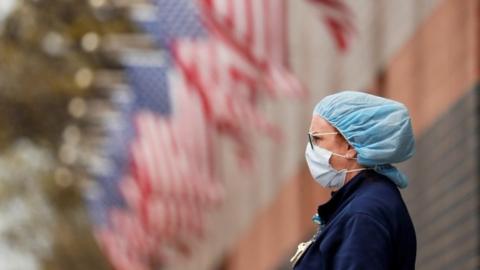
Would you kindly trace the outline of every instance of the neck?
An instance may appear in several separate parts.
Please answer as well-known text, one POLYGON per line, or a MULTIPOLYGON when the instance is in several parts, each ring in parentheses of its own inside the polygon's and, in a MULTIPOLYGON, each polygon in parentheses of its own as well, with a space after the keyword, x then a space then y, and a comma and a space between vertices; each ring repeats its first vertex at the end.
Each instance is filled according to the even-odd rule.
MULTIPOLYGON (((362 171, 352 171, 354 172, 349 172, 346 174, 345 181, 344 185, 341 187, 339 188, 342 188, 344 186, 353 178, 359 173, 362 171)), ((331 191, 336 192, 340 189, 334 189, 331 191)))
POLYGON ((355 163, 355 165, 351 168, 348 170, 351 171, 347 173, 345 179, 345 184, 347 183, 354 177, 359 173, 365 169, 365 168, 357 163, 355 163))

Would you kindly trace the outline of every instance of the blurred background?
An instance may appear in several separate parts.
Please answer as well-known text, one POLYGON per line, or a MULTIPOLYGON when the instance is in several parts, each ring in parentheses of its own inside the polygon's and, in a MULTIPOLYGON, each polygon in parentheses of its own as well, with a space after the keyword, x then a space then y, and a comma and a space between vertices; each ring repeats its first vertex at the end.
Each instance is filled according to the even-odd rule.
POLYGON ((417 155, 398 166, 409 176, 410 186, 402 191, 416 228, 418 245, 417 269, 480 269, 479 132, 480 2, 473 0, 118 0, 0 0, 0 270, 86 269, 139 270, 161 269, 177 270, 274 270, 291 269, 289 261, 298 243, 310 238, 316 227, 310 220, 318 205, 329 199, 329 193, 312 180, 303 157, 313 106, 324 96, 342 90, 361 90, 403 102, 410 110, 417 141, 417 155))

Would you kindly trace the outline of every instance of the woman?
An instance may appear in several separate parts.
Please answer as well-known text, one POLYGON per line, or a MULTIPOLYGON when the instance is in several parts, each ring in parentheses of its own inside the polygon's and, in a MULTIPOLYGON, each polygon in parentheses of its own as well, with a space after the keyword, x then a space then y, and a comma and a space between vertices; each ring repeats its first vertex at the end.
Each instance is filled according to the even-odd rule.
POLYGON ((315 107, 308 136, 309 140, 306 150, 306 160, 313 179, 324 187, 332 190, 332 198, 326 203, 319 206, 313 221, 319 224, 319 230, 310 241, 300 244, 297 253, 292 259, 295 270, 319 269, 397 269, 406 270, 415 268, 416 240, 414 228, 409 214, 397 187, 404 189, 407 185, 407 177, 390 164, 404 161, 413 156, 415 145, 409 114, 404 105, 395 101, 360 92, 346 91, 325 97, 315 107))

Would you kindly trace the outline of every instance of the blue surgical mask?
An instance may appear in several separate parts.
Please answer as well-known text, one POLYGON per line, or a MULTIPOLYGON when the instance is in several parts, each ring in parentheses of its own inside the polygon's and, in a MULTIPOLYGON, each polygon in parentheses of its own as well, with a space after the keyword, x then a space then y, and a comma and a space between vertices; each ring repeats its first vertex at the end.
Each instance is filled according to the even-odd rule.
POLYGON ((347 173, 357 171, 365 170, 365 168, 361 168, 352 170, 343 169, 339 171, 335 169, 330 165, 329 161, 332 155, 341 156, 339 157, 348 158, 343 155, 337 154, 317 146, 313 144, 307 144, 307 147, 305 153, 307 164, 309 168, 311 174, 315 181, 325 188, 334 189, 338 189, 342 187, 345 183, 347 173))

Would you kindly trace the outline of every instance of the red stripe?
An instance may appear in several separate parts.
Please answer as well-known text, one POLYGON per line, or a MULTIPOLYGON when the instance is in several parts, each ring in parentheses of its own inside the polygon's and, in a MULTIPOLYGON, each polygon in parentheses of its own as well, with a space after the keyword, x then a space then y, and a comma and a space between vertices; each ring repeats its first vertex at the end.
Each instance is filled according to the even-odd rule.
POLYGON ((213 10, 213 0, 199 0, 200 4, 204 4, 205 5, 211 10, 213 10))
POLYGON ((351 11, 348 7, 343 1, 337 0, 309 0, 315 4, 319 5, 323 5, 327 7, 338 11, 345 14, 347 16, 348 16, 352 15, 351 11))
POLYGON ((225 19, 225 23, 228 28, 232 29, 232 30, 236 28, 236 20, 234 19, 235 17, 235 12, 234 1, 236 0, 219 0, 222 1, 227 1, 227 14, 225 19))
POLYGON ((229 73, 231 77, 234 81, 241 81, 247 84, 249 88, 255 88, 257 85, 258 87, 258 80, 257 78, 253 78, 248 74, 245 72, 234 66, 230 66, 229 71, 229 73))
POLYGON ((340 22, 332 18, 325 18, 326 23, 331 34, 333 35, 336 42, 337 46, 341 51, 345 51, 347 47, 347 42, 346 38, 345 29, 340 22))

